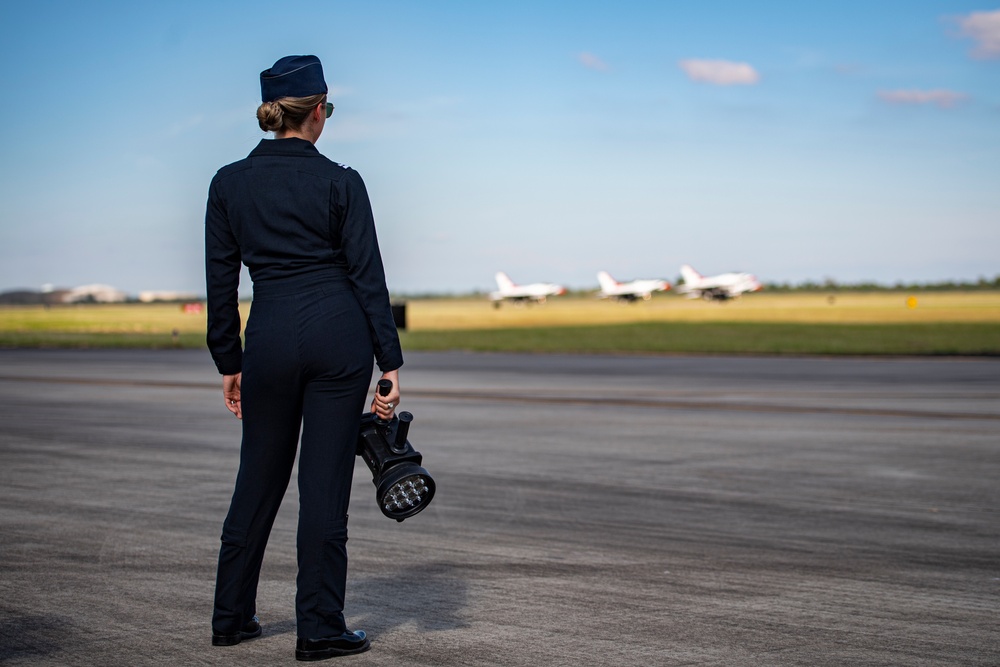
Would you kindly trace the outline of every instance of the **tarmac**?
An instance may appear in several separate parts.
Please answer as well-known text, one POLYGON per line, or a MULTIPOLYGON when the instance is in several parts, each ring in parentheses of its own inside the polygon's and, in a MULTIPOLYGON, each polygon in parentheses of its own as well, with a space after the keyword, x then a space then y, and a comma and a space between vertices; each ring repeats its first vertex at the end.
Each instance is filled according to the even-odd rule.
MULTIPOLYGON (((347 621, 372 636, 372 650, 334 663, 362 666, 559 665, 999 665, 1000 644, 1000 361, 992 359, 867 359, 525 355, 409 352, 401 372, 402 406, 415 415, 409 437, 439 487, 429 509, 399 524, 379 513, 368 468, 358 460, 351 508, 347 621)), ((238 464, 240 425, 223 407, 219 378, 205 351, 0 350, 0 663, 7 665, 293 665, 296 491, 292 482, 271 536, 257 599, 264 636, 230 648, 210 646, 210 620, 219 537, 238 464)))

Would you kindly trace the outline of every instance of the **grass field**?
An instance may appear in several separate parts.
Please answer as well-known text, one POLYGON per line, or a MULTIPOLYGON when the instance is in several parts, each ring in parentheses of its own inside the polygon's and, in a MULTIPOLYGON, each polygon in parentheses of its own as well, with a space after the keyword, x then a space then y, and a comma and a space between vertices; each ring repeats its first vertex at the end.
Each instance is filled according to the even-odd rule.
MULTIPOLYGON (((645 302, 621 304, 582 297, 552 299, 544 305, 504 305, 497 309, 484 299, 414 299, 407 304, 407 330, 402 334, 404 349, 457 349, 494 351, 638 353, 819 354, 884 355, 1000 355, 1000 291, 971 292, 881 293, 759 293, 728 303, 708 303, 666 294, 645 302)), ((204 346, 205 313, 186 313, 178 304, 117 304, 43 307, 0 307, 0 347, 130 347, 159 348, 204 346)), ((244 317, 250 304, 243 304, 244 317)))
POLYGON ((730 302, 714 303, 683 298, 673 294, 658 295, 649 301, 624 304, 589 298, 555 298, 542 305, 504 304, 496 309, 485 299, 449 299, 410 302, 408 309, 408 328, 413 331, 429 330, 479 329, 617 324, 636 322, 735 322, 855 324, 966 323, 978 322, 1000 324, 1000 292, 985 291, 981 292, 875 293, 755 293, 730 302), (907 303, 912 296, 913 308, 907 303))

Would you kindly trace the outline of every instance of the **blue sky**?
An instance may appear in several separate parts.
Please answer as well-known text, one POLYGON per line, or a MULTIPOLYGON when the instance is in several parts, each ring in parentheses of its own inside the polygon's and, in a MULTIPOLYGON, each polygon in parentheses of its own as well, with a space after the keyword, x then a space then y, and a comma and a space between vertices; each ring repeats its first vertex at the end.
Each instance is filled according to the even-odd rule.
POLYGON ((322 58, 336 111, 317 147, 330 158, 357 168, 369 187, 391 290, 404 293, 490 289, 494 272, 505 269, 518 282, 553 281, 580 288, 594 286, 602 268, 619 278, 674 278, 685 261, 706 274, 732 270, 754 271, 763 281, 930 281, 1000 275, 1000 5, 956 1, 802 2, 383 2, 41 2, 4 4, 0 12, 0 71, 8 126, 0 159, 0 289, 107 283, 130 292, 175 289, 203 292, 202 245, 206 188, 216 168, 245 156, 264 135, 255 123, 260 71, 285 54, 313 53, 322 58))

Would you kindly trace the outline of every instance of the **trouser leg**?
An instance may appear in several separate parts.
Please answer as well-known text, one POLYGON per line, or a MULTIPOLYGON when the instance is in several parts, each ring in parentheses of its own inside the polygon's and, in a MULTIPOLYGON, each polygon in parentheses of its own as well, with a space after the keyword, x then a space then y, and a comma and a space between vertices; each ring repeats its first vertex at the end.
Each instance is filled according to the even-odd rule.
POLYGON ((288 366, 273 358, 278 372, 270 372, 269 364, 255 360, 245 363, 242 388, 243 436, 239 471, 231 504, 223 529, 217 577, 213 626, 216 632, 227 634, 238 632, 256 613, 256 597, 261 565, 270 531, 287 487, 295 458, 301 420, 301 394, 296 376, 283 372, 288 366))
POLYGON ((296 602, 299 638, 320 638, 339 635, 347 630, 343 614, 347 571, 347 519, 359 425, 371 373, 370 362, 367 370, 352 377, 309 382, 305 390, 303 408, 304 419, 299 474, 300 509, 297 539, 299 568, 296 602))

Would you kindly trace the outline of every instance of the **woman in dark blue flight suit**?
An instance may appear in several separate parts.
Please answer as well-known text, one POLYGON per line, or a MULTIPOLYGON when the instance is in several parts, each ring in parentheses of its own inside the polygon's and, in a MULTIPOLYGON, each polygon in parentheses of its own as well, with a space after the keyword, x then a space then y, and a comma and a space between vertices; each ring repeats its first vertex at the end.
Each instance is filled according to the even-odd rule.
POLYGON ((208 306, 208 347, 222 376, 226 407, 244 422, 240 466, 231 505, 223 527, 213 618, 213 645, 232 645, 261 634, 255 601, 262 558, 271 528, 289 480, 300 439, 296 657, 301 660, 316 660, 368 650, 370 643, 363 631, 348 631, 343 614, 347 564, 347 516, 359 423, 372 373, 373 358, 394 389, 385 398, 376 394, 370 409, 388 419, 399 401, 398 368, 404 363, 392 316, 371 208, 363 181, 356 171, 326 159, 314 147, 332 111, 320 61, 314 56, 288 56, 261 74, 262 103, 257 113, 261 129, 275 132, 275 140, 262 140, 247 158, 221 168, 211 182, 206 217, 206 263, 208 306), (237 292, 241 262, 249 267, 255 297, 245 331, 245 349, 241 349, 237 292))

